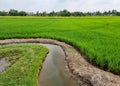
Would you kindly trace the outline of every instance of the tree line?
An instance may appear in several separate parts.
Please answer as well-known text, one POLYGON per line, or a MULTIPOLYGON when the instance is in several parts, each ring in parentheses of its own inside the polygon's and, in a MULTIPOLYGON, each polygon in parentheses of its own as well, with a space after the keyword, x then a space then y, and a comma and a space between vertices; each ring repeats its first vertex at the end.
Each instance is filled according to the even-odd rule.
POLYGON ((41 12, 37 11, 36 13, 30 12, 20 11, 13 9, 9 10, 8 12, 6 11, 0 11, 0 16, 120 16, 120 12, 116 10, 111 10, 102 12, 98 11, 94 12, 81 12, 79 11, 71 12, 65 9, 61 11, 55 12, 56 11, 49 12, 45 12, 47 11, 41 12))

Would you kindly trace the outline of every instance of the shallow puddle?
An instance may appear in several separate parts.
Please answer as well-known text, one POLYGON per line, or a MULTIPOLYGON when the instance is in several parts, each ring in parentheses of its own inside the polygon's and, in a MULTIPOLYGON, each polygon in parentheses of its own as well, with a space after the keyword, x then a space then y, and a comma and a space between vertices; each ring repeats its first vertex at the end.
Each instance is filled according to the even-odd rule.
POLYGON ((10 66, 10 62, 8 62, 5 58, 1 58, 0 61, 0 72, 3 72, 6 68, 10 66))
POLYGON ((40 73, 39 80, 39 82, 40 86, 79 86, 76 81, 71 78, 70 77, 66 71, 65 70, 65 54, 61 47, 60 47, 56 45, 46 44, 42 44, 45 46, 49 49, 49 52, 43 64, 43 67, 40 73))

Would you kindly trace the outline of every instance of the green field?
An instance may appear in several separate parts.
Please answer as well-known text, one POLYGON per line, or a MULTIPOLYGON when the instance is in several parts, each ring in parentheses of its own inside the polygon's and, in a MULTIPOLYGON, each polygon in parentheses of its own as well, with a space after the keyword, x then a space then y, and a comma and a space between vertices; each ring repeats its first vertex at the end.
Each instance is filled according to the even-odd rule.
POLYGON ((45 57, 46 54, 48 50, 46 49, 48 48, 39 45, 31 44, 15 44, 17 45, 5 46, 0 46, 0 58, 6 57, 5 58, 13 65, 10 67, 5 71, 1 73, 0 74, 0 86, 39 86, 38 80, 38 76, 39 70, 41 67, 42 62, 45 57))
POLYGON ((55 39, 66 42, 67 43, 74 46, 80 50, 83 54, 87 56, 89 61, 106 70, 116 73, 120 74, 120 17, 70 17, 66 18, 62 17, 51 17, 53 18, 48 17, 44 18, 40 17, 0 17, 0 39, 20 38, 50 38, 55 39))

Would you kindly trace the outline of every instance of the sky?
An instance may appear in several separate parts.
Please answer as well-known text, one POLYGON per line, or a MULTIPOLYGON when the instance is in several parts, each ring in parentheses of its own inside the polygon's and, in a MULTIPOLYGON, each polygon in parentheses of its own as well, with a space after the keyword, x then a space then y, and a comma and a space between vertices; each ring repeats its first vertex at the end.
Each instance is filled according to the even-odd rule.
POLYGON ((115 9, 119 11, 120 11, 120 0, 0 0, 0 10, 3 11, 3 10, 5 11, 9 11, 11 9, 15 9, 20 11, 23 10, 29 12, 34 12, 38 11, 42 12, 45 11, 49 12, 55 10, 53 11, 57 11, 61 10, 66 9, 72 12, 75 11, 80 11, 85 12, 89 11, 91 12, 100 10, 98 11, 106 11, 110 10, 115 9))

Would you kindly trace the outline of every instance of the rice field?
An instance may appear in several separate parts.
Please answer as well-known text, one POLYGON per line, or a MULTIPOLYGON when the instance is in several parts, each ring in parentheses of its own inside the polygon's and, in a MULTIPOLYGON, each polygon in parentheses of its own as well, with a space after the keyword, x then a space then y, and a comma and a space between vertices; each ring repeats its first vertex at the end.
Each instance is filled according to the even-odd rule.
POLYGON ((120 17, 66 17, 68 18, 62 17, 18 17, 0 17, 0 39, 4 39, 21 38, 47 38, 56 39, 60 41, 63 41, 73 46, 74 46, 82 53, 86 56, 90 62, 101 68, 114 73, 120 74, 120 17))

